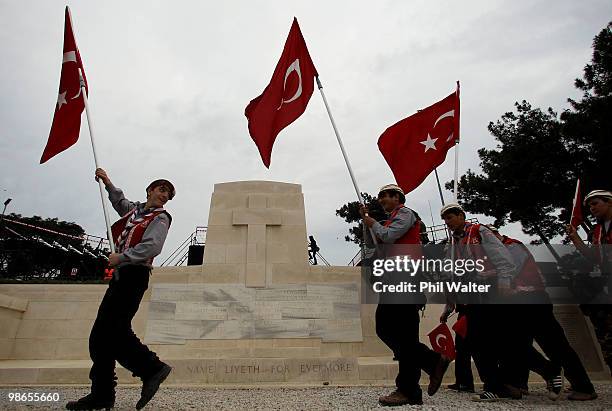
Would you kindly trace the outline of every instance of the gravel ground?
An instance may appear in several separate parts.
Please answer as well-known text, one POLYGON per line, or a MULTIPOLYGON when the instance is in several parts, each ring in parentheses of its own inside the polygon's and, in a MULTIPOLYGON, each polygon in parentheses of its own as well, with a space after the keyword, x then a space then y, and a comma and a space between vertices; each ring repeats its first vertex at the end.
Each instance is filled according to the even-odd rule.
MULTIPOLYGON (((306 410, 350 410, 383 409, 376 403, 379 396, 391 392, 389 387, 331 387, 309 388, 263 388, 241 389, 215 388, 179 388, 163 387, 145 409, 150 410, 306 410)), ((440 392, 431 398, 424 394, 424 406, 413 406, 397 407, 393 409, 451 410, 504 410, 549 409, 612 410, 612 384, 596 384, 596 389, 600 397, 594 401, 576 403, 565 399, 565 393, 557 402, 550 401, 543 386, 532 387, 532 392, 522 400, 508 400, 492 403, 475 403, 470 400, 471 394, 460 394, 441 388, 440 392)), ((0 410, 32 410, 63 409, 67 401, 76 399, 88 393, 88 389, 81 387, 13 387, 0 389, 0 410), (59 393, 60 398, 58 402, 37 403, 33 402, 17 403, 9 401, 9 393, 59 393)), ((141 390, 137 387, 119 387, 115 409, 133 409, 141 390)))

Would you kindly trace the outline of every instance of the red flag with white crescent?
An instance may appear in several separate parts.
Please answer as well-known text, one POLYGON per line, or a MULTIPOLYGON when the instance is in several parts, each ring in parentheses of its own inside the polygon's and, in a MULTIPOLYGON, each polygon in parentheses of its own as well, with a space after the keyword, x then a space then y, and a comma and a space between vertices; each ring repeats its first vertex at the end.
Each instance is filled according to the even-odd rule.
POLYGON ((65 21, 63 55, 60 82, 57 100, 55 107, 53 120, 47 144, 40 160, 41 164, 68 148, 77 142, 79 135, 82 114, 84 107, 84 101, 81 91, 79 75, 79 68, 81 70, 87 91, 87 83, 80 54, 76 44, 72 26, 70 11, 66 6, 65 13, 65 21))
POLYGON ((245 109, 245 115, 248 120, 248 126, 249 132, 259 151, 264 165, 269 168, 271 160, 272 148, 278 133, 304 113, 314 89, 314 77, 318 76, 316 69, 312 61, 296 19, 295 17, 280 59, 274 71, 271 81, 262 94, 251 101, 245 109))
POLYGON ((577 182, 575 194, 574 198, 570 223, 576 229, 584 222, 582 210, 581 191, 580 183, 580 179, 578 179, 577 182))
POLYGON ((430 173, 445 160, 447 152, 459 140, 459 111, 460 107, 459 94, 459 88, 457 91, 438 102, 402 120, 386 129, 378 140, 378 146, 393 173, 398 185, 407 193, 417 188, 430 173))
POLYGON ((451 332, 446 323, 442 323, 435 328, 428 334, 430 341, 432 349, 440 354, 444 355, 452 360, 454 360, 456 356, 454 343, 451 332))

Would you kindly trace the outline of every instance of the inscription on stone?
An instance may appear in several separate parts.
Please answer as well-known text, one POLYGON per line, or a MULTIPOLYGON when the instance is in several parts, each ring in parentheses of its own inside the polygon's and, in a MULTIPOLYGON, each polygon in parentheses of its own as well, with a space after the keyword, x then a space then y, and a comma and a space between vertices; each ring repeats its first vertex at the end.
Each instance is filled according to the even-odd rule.
POLYGON ((349 342, 362 341, 359 294, 356 284, 277 285, 263 289, 250 288, 240 284, 181 284, 161 283, 153 286, 145 337, 146 343, 171 344, 184 344, 186 340, 212 339, 277 338, 320 338, 326 342, 349 342))

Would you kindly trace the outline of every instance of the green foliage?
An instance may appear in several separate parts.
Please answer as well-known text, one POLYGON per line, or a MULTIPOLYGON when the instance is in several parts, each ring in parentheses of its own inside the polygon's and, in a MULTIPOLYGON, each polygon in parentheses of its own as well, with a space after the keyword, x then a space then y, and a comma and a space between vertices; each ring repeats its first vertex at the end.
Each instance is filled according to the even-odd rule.
MULTIPOLYGON (((346 204, 336 211, 336 215, 342 218, 349 224, 358 223, 349 229, 349 235, 345 236, 345 241, 363 245, 363 226, 361 223, 361 217, 359 213, 360 204, 357 200, 346 204)), ((364 201, 368 208, 370 216, 376 220, 380 221, 385 219, 385 213, 376 198, 367 193, 361 193, 364 201)))

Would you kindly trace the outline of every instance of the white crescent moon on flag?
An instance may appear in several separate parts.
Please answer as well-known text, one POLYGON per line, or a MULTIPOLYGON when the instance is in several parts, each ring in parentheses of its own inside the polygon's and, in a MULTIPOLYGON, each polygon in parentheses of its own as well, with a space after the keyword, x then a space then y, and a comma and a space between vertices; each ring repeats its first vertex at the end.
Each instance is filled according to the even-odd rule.
MULTIPOLYGON (((63 59, 62 64, 69 62, 72 62, 77 63, 76 55, 76 51, 71 51, 63 54, 63 59)), ((79 86, 79 92, 74 96, 69 99, 75 99, 79 97, 81 93, 81 89, 79 86)))
POLYGON ((284 81, 283 92, 286 85, 287 79, 291 73, 291 72, 295 71, 297 73, 299 81, 298 86, 296 92, 290 99, 286 100, 281 100, 281 103, 277 109, 278 111, 284 103, 289 103, 296 100, 301 96, 302 92, 302 79, 301 72, 299 64, 299 59, 296 59, 288 68, 286 72, 284 81))
MULTIPOLYGON (((454 117, 454 110, 451 110, 441 115, 435 122, 433 127, 434 129, 438 122, 445 118, 454 117)), ((453 136, 452 132, 447 139, 447 142, 452 140, 453 136)))
POLYGON ((446 336, 442 334, 438 334, 435 339, 436 344, 440 347, 444 347, 445 345, 440 344, 439 340, 442 339, 445 341, 446 340, 446 336))

